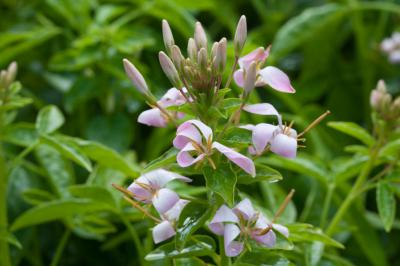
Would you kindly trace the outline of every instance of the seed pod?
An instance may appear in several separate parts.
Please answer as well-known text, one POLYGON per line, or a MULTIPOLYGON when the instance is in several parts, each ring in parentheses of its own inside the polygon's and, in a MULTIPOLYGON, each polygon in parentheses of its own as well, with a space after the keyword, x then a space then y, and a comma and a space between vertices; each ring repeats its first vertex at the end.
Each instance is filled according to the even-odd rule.
POLYGON ((145 95, 151 95, 151 94, 145 81, 145 80, 142 75, 137 69, 129 60, 123 58, 123 62, 126 74, 127 74, 133 84, 139 91, 140 92, 145 95))
POLYGON ((182 87, 181 83, 182 84, 178 73, 173 63, 169 57, 163 52, 159 52, 159 61, 162 68, 164 72, 172 84, 177 88, 181 88, 182 87))
POLYGON ((237 25, 237 26, 234 38, 234 42, 235 56, 240 56, 241 53, 246 41, 247 35, 247 26, 246 17, 243 15, 242 15, 237 25))
POLYGON ((245 91, 245 94, 248 94, 254 89, 256 80, 257 73, 256 68, 256 63, 254 62, 252 62, 247 70, 245 74, 244 86, 243 87, 245 91))
POLYGON ((206 34, 200 22, 196 22, 195 27, 194 39, 198 49, 203 48, 207 48, 207 39, 206 34))
POLYGON ((194 39, 192 38, 191 37, 188 41, 187 51, 188 55, 188 56, 191 60, 196 61, 197 59, 197 50, 198 52, 197 46, 194 39))
POLYGON ((169 25, 167 21, 166 20, 162 20, 162 31, 164 44, 167 52, 170 53, 171 51, 171 47, 175 44, 174 41, 173 35, 169 25))

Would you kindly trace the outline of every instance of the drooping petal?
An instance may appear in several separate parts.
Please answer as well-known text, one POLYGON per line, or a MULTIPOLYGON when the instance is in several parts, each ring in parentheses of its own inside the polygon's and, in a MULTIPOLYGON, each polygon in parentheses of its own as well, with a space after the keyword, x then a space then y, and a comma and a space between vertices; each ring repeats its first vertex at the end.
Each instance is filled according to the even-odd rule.
POLYGON ((240 234, 240 230, 237 225, 231 224, 226 224, 224 230, 224 244, 225 252, 228 257, 234 257, 238 255, 242 252, 244 245, 243 243, 238 241, 234 241, 234 239, 240 234))
POLYGON ((235 71, 233 77, 236 83, 239 87, 243 87, 244 85, 244 73, 243 69, 239 69, 235 71))
POLYGON ((261 124, 256 125, 253 131, 252 136, 252 140, 254 148, 255 148, 256 154, 261 154, 265 149, 268 143, 270 142, 277 127, 273 125, 264 123, 259 123, 261 124))
POLYGON ((292 86, 288 76, 282 71, 276 67, 268 66, 259 71, 259 73, 263 81, 266 83, 272 88, 278 91, 288 93, 293 93, 296 91, 295 90, 292 86))
POLYGON ((278 134, 272 139, 271 144, 271 151, 275 153, 284 157, 290 158, 294 158, 296 157, 297 149, 297 139, 291 137, 283 134, 278 134))
POLYGON ((238 203, 233 209, 233 210, 237 215, 241 217, 247 221, 256 218, 256 213, 252 205, 251 201, 247 198, 245 198, 245 199, 238 203))
POLYGON ((184 147, 190 142, 192 141, 196 143, 201 144, 202 142, 202 137, 199 130, 193 125, 189 123, 186 121, 179 126, 177 130, 177 136, 174 138, 173 143, 174 147, 178 149, 182 149, 184 147))
POLYGON ((232 210, 225 205, 222 205, 217 211, 209 224, 209 227, 211 231, 218 235, 223 235, 224 233, 224 223, 226 222, 237 223, 239 222, 238 218, 232 210))
POLYGON ((173 172, 168 171, 163 169, 158 169, 151 171, 144 174, 135 181, 139 182, 143 182, 143 180, 146 180, 146 183, 150 185, 153 190, 157 190, 163 187, 169 182, 176 179, 186 182, 191 182, 192 180, 191 179, 173 172))
POLYGON ((152 231, 153 239, 154 243, 157 244, 161 242, 170 238, 176 234, 175 230, 172 225, 169 221, 164 221, 154 227, 152 231))
POLYGON ((163 216, 166 220, 171 221, 177 221, 183 209, 189 202, 188 200, 180 199, 178 201, 173 207, 163 214, 163 216))
POLYGON ((237 152, 232 149, 225 146, 217 142, 213 142, 212 147, 216 149, 222 153, 231 161, 237 165, 241 168, 246 172, 252 176, 255 177, 256 173, 255 166, 252 160, 249 158, 237 152))
POLYGON ((278 116, 279 114, 272 104, 266 103, 260 103, 258 104, 246 104, 243 108, 243 110, 252 113, 262 115, 274 115, 278 116))
POLYGON ((142 112, 139 116, 138 118, 138 122, 149 126, 160 127, 166 127, 167 123, 167 121, 164 117, 161 111, 157 108, 153 108, 142 112))
POLYGON ((246 125, 239 126, 239 128, 242 128, 248 130, 253 131, 255 127, 255 125, 248 124, 246 125))
POLYGON ((166 107, 173 106, 178 106, 184 104, 186 101, 184 97, 181 92, 177 89, 175 88, 171 88, 166 92, 158 102, 159 105, 166 108, 166 107))
POLYGON ((255 61, 256 63, 265 61, 269 55, 269 49, 264 49, 263 47, 259 47, 257 48, 248 54, 240 58, 238 61, 240 68, 245 69, 246 69, 249 67, 251 63, 255 61))
POLYGON ((199 154, 195 159, 190 153, 191 151, 195 151, 195 149, 191 143, 189 143, 182 149, 181 149, 177 155, 177 163, 182 167, 187 167, 192 165, 200 161, 204 158, 205 154, 199 154))
POLYGON ((179 201, 179 197, 176 192, 173 191, 167 188, 163 188, 158 191, 155 194, 152 201, 155 208, 158 212, 159 214, 163 214, 169 210, 179 201))
POLYGON ((190 123, 196 126, 200 131, 205 139, 206 140, 212 139, 213 135, 212 129, 199 120, 191 119, 193 120, 190 120, 186 121, 186 123, 190 123))
POLYGON ((278 224, 272 224, 272 228, 277 231, 279 232, 287 238, 289 237, 289 232, 288 228, 282 225, 278 224))
POLYGON ((266 233, 267 234, 260 235, 261 230, 259 230, 257 229, 252 232, 251 236, 254 240, 263 245, 269 247, 273 247, 276 243, 276 234, 271 230, 266 233))
MULTIPOLYGON (((135 199, 142 202, 146 203, 150 203, 152 199, 153 195, 151 191, 143 186, 139 185, 137 180, 136 180, 126 189, 129 191, 133 194, 135 199)), ((146 183, 143 184, 146 185, 146 183)))

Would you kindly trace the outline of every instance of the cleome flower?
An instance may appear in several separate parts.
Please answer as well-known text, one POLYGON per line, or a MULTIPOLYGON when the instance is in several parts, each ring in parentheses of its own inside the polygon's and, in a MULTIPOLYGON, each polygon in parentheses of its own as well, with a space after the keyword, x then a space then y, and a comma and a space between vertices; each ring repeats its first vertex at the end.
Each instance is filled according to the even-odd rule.
POLYGON ((255 211, 249 199, 244 199, 232 209, 223 204, 217 211, 215 215, 209 224, 209 229, 214 233, 218 235, 224 236, 224 248, 227 256, 232 257, 239 255, 243 251, 245 242, 251 239, 264 246, 269 247, 273 247, 276 243, 276 235, 274 231, 275 230, 286 237, 290 236, 287 228, 279 224, 274 224, 259 212, 255 211))
POLYGON ((256 87, 259 87, 268 85, 272 88, 278 91, 288 93, 293 93, 296 91, 292 86, 290 81, 288 77, 284 72, 277 68, 272 66, 268 66, 261 69, 261 68, 268 57, 270 48, 264 49, 263 47, 259 47, 243 57, 239 58, 238 62, 240 69, 236 70, 234 74, 234 79, 237 85, 244 88, 245 86, 246 75, 249 69, 253 62, 256 63, 256 68, 257 76, 255 84, 256 87))
POLYGON ((132 193, 134 198, 139 201, 147 204, 151 202, 160 215, 164 215, 168 211, 175 206, 180 199, 177 193, 167 188, 165 188, 166 184, 173 180, 177 179, 186 182, 191 182, 191 179, 169 171, 162 169, 157 169, 144 174, 138 178, 128 187, 128 191, 132 193))
POLYGON ((189 120, 180 125, 177 130, 177 134, 173 142, 174 147, 180 150, 177 156, 177 163, 182 167, 187 167, 205 159, 209 160, 210 164, 215 168, 215 166, 210 157, 215 149, 226 156, 231 161, 237 165, 253 177, 256 175, 255 170, 255 166, 252 160, 230 148, 225 146, 219 142, 213 141, 213 134, 212 129, 199 120, 189 120), (195 158, 191 155, 196 152, 197 157, 195 158))
POLYGON ((391 37, 386 38, 381 42, 380 46, 380 50, 388 56, 388 58, 389 62, 395 64, 400 63, 400 32, 394 32, 391 37))

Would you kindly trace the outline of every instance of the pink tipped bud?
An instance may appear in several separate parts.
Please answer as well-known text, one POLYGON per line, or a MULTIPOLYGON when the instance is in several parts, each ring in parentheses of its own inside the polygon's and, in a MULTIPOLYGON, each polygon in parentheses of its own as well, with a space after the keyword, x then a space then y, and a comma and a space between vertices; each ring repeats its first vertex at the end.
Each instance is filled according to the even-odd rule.
POLYGON ((211 49, 211 54, 210 58, 212 59, 216 57, 217 54, 218 44, 219 46, 218 42, 214 42, 211 49))
POLYGON ((206 34, 200 22, 196 22, 195 27, 194 39, 198 49, 203 48, 207 48, 207 39, 206 34))
POLYGON ((206 48, 201 48, 198 53, 198 64, 201 70, 202 68, 203 70, 207 68, 208 59, 207 56, 207 52, 206 48))
POLYGON ((123 59, 123 62, 125 70, 126 73, 131 80, 133 84, 142 94, 146 95, 150 95, 150 92, 146 83, 145 80, 142 75, 137 69, 129 60, 125 59, 123 59))
POLYGON ((187 51, 188 55, 190 59, 195 61, 197 57, 197 51, 198 51, 196 43, 194 39, 192 38, 190 38, 188 42, 187 51))
POLYGON ((179 47, 177 45, 173 45, 171 48, 171 58, 174 64, 178 70, 180 70, 183 62, 184 60, 184 58, 181 52, 179 47))
POLYGON ((377 90, 383 92, 387 92, 386 86, 386 82, 385 84, 384 80, 379 80, 376 87, 377 90))
POLYGON ((238 56, 240 55, 245 44, 247 36, 247 26, 246 17, 243 15, 242 15, 237 25, 237 26, 234 38, 234 43, 235 55, 238 56))
POLYGON ((172 84, 177 88, 181 88, 181 81, 179 77, 179 75, 173 63, 169 57, 163 52, 160 52, 159 54, 159 58, 160 64, 164 72, 172 84))
POLYGON ((257 75, 256 63, 254 62, 252 62, 247 70, 245 74, 244 86, 245 94, 248 94, 254 89, 257 75))
POLYGON ((162 31, 164 44, 167 51, 169 52, 172 46, 175 44, 174 41, 173 35, 170 27, 167 21, 166 20, 162 20, 162 31))
POLYGON ((227 55, 227 39, 223 37, 219 43, 218 50, 218 61, 219 71, 221 74, 224 70, 226 65, 227 55))

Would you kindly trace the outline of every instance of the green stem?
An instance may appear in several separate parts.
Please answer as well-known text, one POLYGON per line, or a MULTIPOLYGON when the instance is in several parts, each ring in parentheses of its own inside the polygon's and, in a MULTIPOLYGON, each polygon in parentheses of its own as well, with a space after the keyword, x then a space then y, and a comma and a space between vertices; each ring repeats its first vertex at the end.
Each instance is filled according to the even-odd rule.
POLYGON ((369 160, 363 168, 356 181, 349 193, 332 220, 326 231, 327 235, 332 235, 335 231, 337 226, 342 219, 353 200, 357 197, 359 189, 361 189, 365 181, 368 177, 374 165, 379 153, 380 142, 379 141, 376 147, 372 149, 371 155, 369 160))
POLYGON ((51 266, 55 266, 59 265, 60 260, 71 233, 71 229, 67 228, 64 233, 57 247, 56 252, 52 260, 51 265, 51 266))
MULTIPOLYGON (((6 165, 1 143, 0 144, 0 201, 0 232, 5 231, 7 232, 8 226, 7 200, 8 180, 6 165)), ((4 239, 0 239, 0 265, 5 266, 11 266, 10 252, 9 245, 7 239, 2 238, 4 239)))
POLYGON ((226 256, 225 252, 224 241, 223 237, 219 237, 219 241, 220 259, 220 266, 230 266, 231 264, 230 258, 226 256))
POLYGON ((331 204, 333 192, 335 189, 335 184, 332 183, 328 185, 327 189, 327 193, 324 201, 323 208, 321 216, 320 227, 323 228, 325 227, 326 221, 328 216, 329 210, 331 204))
POLYGON ((141 265, 146 265, 144 258, 145 254, 139 236, 136 231, 132 226, 127 218, 122 214, 121 213, 120 217, 122 221, 125 225, 132 238, 132 239, 135 244, 137 250, 141 265))

